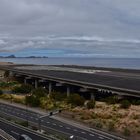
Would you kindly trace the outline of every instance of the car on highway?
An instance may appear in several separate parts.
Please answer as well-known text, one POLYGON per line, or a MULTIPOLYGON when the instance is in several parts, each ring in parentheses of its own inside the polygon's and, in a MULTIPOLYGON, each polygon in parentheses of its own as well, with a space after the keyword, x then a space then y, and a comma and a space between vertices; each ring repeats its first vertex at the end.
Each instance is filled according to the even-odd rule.
POLYGON ((32 140, 30 137, 24 134, 20 135, 20 136, 19 140, 32 140))

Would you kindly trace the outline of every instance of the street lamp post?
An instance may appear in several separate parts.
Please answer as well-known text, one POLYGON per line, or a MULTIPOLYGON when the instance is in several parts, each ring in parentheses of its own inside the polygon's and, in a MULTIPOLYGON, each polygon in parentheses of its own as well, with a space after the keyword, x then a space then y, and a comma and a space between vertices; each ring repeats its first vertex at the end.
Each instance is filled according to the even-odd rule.
POLYGON ((38 129, 40 133, 41 131, 41 119, 43 119, 43 118, 51 116, 56 114, 61 113, 62 110, 58 110, 54 112, 50 112, 49 114, 42 116, 38 117, 38 129))
POLYGON ((27 119, 29 119, 28 114, 29 116, 28 107, 27 97, 30 97, 28 96, 30 95, 26 94, 26 116, 27 126, 27 128, 29 124, 29 120, 27 119))

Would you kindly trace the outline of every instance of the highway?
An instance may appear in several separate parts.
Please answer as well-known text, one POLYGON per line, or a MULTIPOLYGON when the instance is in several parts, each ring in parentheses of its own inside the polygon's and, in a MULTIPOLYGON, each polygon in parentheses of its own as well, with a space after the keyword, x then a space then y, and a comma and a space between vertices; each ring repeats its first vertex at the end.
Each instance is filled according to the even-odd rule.
POLYGON ((15 124, 9 123, 0 119, 0 128, 4 130, 4 131, 12 136, 16 139, 18 140, 20 136, 20 135, 25 134, 29 136, 31 138, 33 139, 31 140, 51 140, 49 139, 48 139, 42 136, 37 134, 37 133, 27 131, 27 130, 17 126, 15 124))
MULTIPOLYGON (((73 136, 77 137, 82 140, 115 140, 123 140, 125 139, 116 136, 103 134, 99 132, 90 131, 90 130, 91 129, 87 130, 68 124, 64 123, 60 121, 53 119, 49 117, 44 117, 46 118, 41 119, 41 124, 43 128, 49 129, 53 130, 58 131, 69 136, 75 135, 73 136)), ((23 109, 13 106, 0 103, 0 112, 1 114, 4 113, 10 116, 10 115, 27 120, 31 122, 38 123, 38 118, 42 115, 25 109, 23 109), (28 114, 28 118, 27 116, 28 114)), ((2 125, 0 123, 0 127, 2 126, 3 128, 3 124, 1 121, 2 125)), ((10 131, 11 130, 17 131, 15 129, 11 129, 10 127, 10 131)), ((41 140, 43 139, 39 139, 37 140, 41 140)), ((21 134, 20 130, 19 133, 21 134)), ((11 131, 10 134, 12 133, 11 131)), ((6 128, 5 126, 4 128, 6 128)), ((35 138, 34 140, 36 140, 35 138)))

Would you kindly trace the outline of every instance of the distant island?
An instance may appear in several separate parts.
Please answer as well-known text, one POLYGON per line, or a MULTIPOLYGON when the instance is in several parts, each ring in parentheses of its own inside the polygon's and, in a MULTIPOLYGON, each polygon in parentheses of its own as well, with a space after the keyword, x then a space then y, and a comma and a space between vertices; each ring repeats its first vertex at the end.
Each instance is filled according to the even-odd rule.
POLYGON ((21 57, 17 57, 14 55, 10 55, 8 56, 0 56, 0 58, 49 58, 46 56, 31 56, 21 57))

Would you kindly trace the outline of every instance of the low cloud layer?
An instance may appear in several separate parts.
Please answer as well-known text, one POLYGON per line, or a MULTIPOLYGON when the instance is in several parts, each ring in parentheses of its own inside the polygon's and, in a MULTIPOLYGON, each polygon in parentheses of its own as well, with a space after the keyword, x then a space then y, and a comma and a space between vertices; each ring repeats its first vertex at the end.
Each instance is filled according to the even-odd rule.
POLYGON ((50 51, 50 55, 56 56, 61 52, 65 56, 99 56, 113 57, 111 56, 120 57, 139 57, 140 51, 140 31, 139 33, 140 25, 140 0, 0 0, 0 53, 5 54, 15 53, 17 54, 23 51, 28 52, 35 52, 39 54, 39 50, 43 49, 46 53, 50 51))

